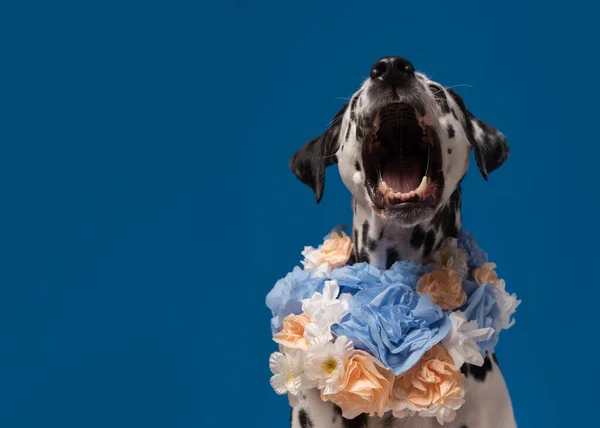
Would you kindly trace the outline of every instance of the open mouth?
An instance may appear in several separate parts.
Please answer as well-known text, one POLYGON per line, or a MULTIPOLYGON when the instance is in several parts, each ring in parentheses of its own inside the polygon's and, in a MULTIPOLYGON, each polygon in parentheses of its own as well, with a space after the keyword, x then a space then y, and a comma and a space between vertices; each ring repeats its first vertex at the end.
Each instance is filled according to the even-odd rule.
POLYGON ((436 207, 443 187, 442 158, 439 140, 434 130, 426 124, 425 117, 421 116, 415 108, 408 104, 396 102, 384 107, 378 112, 369 136, 363 148, 363 164, 365 169, 366 185, 370 197, 375 207, 381 210, 398 210, 414 208, 436 207))

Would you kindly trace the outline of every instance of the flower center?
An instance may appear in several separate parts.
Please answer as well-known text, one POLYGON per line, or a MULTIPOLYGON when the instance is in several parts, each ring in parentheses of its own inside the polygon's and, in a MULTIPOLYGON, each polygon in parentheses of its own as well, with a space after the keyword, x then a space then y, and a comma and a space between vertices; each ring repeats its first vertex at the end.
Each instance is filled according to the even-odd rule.
POLYGON ((322 363, 321 368, 322 372, 326 373, 330 376, 337 368, 337 362, 332 358, 328 358, 322 363))
POLYGON ((287 384, 291 384, 293 382, 294 378, 294 377, 291 372, 291 370, 289 367, 286 372, 286 382, 287 384))

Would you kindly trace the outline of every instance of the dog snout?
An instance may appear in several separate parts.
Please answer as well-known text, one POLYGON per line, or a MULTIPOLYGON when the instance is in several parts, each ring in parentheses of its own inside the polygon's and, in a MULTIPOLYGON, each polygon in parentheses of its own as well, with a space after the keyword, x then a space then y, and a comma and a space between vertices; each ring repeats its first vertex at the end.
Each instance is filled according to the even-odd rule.
POLYGON ((370 73, 370 78, 375 81, 378 81, 393 88, 405 86, 409 81, 413 79, 415 70, 413 65, 410 61, 398 56, 390 56, 379 59, 372 67, 370 73))

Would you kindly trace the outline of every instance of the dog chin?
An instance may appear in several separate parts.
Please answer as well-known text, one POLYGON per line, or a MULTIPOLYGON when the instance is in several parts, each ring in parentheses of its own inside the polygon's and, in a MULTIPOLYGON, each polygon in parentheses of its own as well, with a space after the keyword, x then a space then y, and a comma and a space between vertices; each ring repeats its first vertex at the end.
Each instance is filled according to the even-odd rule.
POLYGON ((409 228, 431 220, 435 214, 435 209, 432 207, 427 205, 416 203, 407 203, 397 206, 384 209, 378 209, 373 203, 372 206, 373 210, 385 221, 394 223, 401 227, 409 228))

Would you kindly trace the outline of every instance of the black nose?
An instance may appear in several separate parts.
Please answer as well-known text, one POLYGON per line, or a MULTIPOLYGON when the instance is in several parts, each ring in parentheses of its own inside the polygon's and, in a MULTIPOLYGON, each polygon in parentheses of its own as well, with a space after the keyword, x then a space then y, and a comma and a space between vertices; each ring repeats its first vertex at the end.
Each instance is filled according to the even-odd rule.
POLYGON ((383 57, 373 65, 370 74, 370 79, 378 79, 393 86, 399 86, 414 76, 415 69, 411 62, 399 56, 391 56, 387 57, 383 57))

